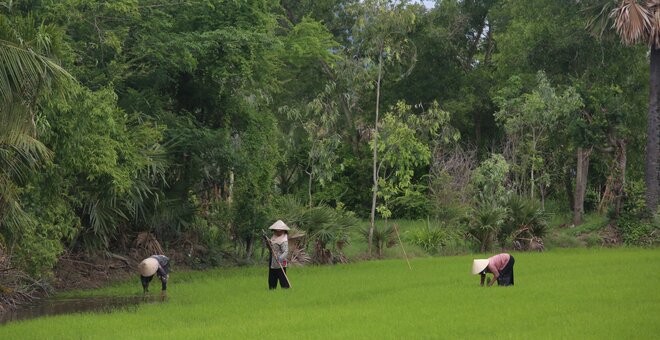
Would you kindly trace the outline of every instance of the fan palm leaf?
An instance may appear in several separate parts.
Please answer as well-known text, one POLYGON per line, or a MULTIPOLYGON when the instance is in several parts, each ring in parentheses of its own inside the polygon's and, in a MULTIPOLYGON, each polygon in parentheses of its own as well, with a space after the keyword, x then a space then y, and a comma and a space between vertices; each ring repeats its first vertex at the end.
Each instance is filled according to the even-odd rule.
POLYGON ((631 45, 639 43, 648 43, 651 35, 652 27, 653 13, 643 5, 634 0, 624 0, 618 7, 614 8, 610 14, 614 19, 614 27, 616 31, 625 45, 631 45))
POLYGON ((278 198, 275 202, 276 211, 278 212, 278 216, 289 225, 294 226, 298 226, 303 229, 306 224, 304 220, 304 212, 306 209, 305 205, 298 199, 294 196, 287 195, 278 198))
POLYGON ((660 0, 650 0, 646 2, 646 6, 652 14, 650 29, 649 44, 652 44, 654 46, 660 46, 660 0))

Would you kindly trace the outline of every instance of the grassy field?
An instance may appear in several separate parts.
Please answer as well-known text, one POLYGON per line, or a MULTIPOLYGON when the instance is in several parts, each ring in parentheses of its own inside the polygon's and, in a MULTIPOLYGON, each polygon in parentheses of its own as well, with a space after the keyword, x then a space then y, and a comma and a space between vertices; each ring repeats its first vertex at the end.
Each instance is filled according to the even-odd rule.
MULTIPOLYGON (((136 309, 102 314, 83 314, 49 317, 0 325, 0 339, 116 339, 123 338, 146 339, 198 339, 202 338, 247 339, 269 338, 282 339, 473 339, 477 338, 546 339, 656 339, 660 333, 660 249, 555 249, 544 253, 514 253, 516 286, 484 288, 478 286, 478 277, 469 275, 472 256, 461 256, 412 259, 412 272, 402 260, 371 261, 339 266, 292 268, 289 273, 293 289, 268 291, 266 287, 266 269, 261 267, 238 268, 186 273, 173 272, 167 302, 143 305, 136 309)), ((139 279, 87 294, 131 295, 140 293, 139 279)))

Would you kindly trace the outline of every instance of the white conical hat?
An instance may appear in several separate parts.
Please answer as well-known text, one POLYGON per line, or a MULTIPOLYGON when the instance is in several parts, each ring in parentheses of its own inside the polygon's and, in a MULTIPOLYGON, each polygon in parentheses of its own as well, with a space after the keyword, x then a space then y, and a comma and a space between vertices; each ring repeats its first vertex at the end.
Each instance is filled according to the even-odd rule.
POLYGON ((158 260, 150 257, 151 258, 144 259, 138 266, 138 270, 141 275, 147 277, 152 276, 157 272, 159 265, 158 260))
POLYGON ((473 259, 472 271, 472 275, 477 274, 481 272, 488 266, 489 262, 489 260, 487 259, 475 259, 474 261, 473 259))
POLYGON ((281 220, 277 220, 276 222, 269 227, 269 229, 274 230, 283 230, 287 231, 291 229, 281 220))

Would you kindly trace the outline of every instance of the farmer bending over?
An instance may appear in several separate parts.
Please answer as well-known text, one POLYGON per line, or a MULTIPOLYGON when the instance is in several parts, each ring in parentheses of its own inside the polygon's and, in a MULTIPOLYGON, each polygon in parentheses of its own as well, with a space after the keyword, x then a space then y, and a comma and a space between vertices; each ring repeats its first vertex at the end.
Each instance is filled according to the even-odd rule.
POLYGON ((472 274, 480 274, 481 278, 480 285, 483 286, 487 273, 493 273, 493 279, 488 281, 488 287, 492 286, 497 279, 498 286, 505 286, 514 285, 514 267, 515 261, 513 256, 507 253, 502 253, 488 258, 489 259, 476 259, 473 261, 472 274))
POLYGON ((147 293, 148 291, 149 284, 153 278, 153 276, 157 274, 162 283, 162 294, 165 294, 167 287, 167 283, 169 276, 170 269, 169 266, 169 258, 163 255, 154 255, 143 260, 138 266, 138 270, 141 276, 141 281, 143 288, 143 293, 147 293))
POLYGON ((268 283, 270 289, 276 289, 278 280, 282 289, 285 289, 290 287, 286 274, 288 250, 288 238, 287 234, 290 229, 283 221, 279 220, 268 228, 274 232, 273 236, 267 241, 270 245, 271 250, 268 283))

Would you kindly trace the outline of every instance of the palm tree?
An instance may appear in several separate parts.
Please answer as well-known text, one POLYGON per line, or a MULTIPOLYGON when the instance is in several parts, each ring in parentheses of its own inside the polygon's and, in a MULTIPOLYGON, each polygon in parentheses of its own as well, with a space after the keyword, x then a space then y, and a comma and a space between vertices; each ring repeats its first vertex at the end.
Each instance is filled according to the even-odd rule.
POLYGON ((659 163, 660 159, 660 79, 660 0, 622 0, 618 1, 608 0, 598 0, 587 8, 598 12, 590 20, 588 25, 594 33, 602 35, 608 27, 610 20, 614 19, 613 26, 624 45, 647 44, 650 48, 650 84, 645 171, 646 193, 646 208, 652 215, 657 211, 660 189, 659 177, 660 173, 659 163))
POLYGON ((66 71, 59 66, 55 58, 61 41, 54 25, 36 24, 32 16, 10 18, 0 13, 0 224, 2 232, 7 232, 9 237, 19 235, 21 226, 32 221, 21 209, 18 198, 18 183, 25 179, 31 170, 42 161, 49 158, 50 152, 36 137, 35 113, 37 100, 47 95, 62 93, 62 87, 55 86, 73 79, 66 71))

